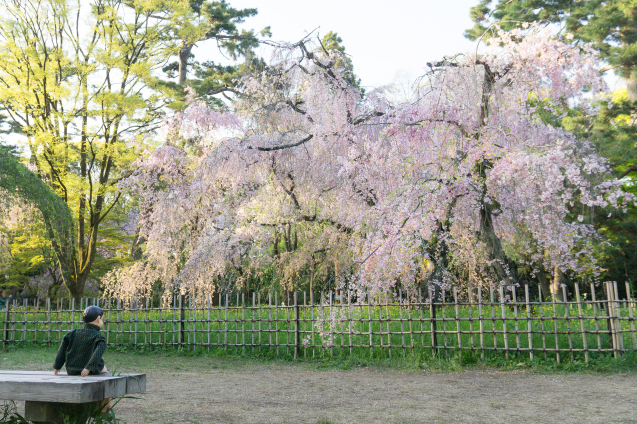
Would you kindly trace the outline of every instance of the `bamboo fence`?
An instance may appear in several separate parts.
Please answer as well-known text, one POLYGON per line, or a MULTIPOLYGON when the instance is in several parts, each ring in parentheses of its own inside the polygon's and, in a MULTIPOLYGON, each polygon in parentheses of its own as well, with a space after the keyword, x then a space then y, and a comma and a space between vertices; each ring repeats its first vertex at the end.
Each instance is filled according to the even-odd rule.
POLYGON ((0 315, 3 348, 11 344, 58 344, 68 331, 82 326, 82 310, 89 305, 100 305, 104 310, 105 325, 102 330, 109 345, 174 346, 191 349, 264 348, 294 356, 332 355, 336 352, 368 351, 371 355, 387 355, 426 350, 445 356, 452 351, 470 351, 472 355, 485 356, 485 352, 500 351, 507 355, 553 357, 559 362, 565 359, 589 361, 590 355, 610 354, 616 357, 629 350, 637 350, 637 333, 635 329, 637 306, 626 283, 626 298, 619 299, 617 283, 604 283, 605 299, 597 299, 592 285, 583 290, 576 284, 571 295, 562 287, 562 301, 540 294, 531 301, 528 285, 510 291, 475 288, 459 297, 458 289, 441 290, 438 294, 421 292, 418 297, 406 298, 399 292, 389 296, 355 298, 352 293, 324 293, 316 300, 311 294, 296 292, 286 305, 276 293, 239 295, 231 301, 228 295, 222 296, 218 305, 213 305, 210 297, 175 296, 172 301, 154 305, 151 299, 111 299, 53 300, 23 299, 12 302, 0 315))

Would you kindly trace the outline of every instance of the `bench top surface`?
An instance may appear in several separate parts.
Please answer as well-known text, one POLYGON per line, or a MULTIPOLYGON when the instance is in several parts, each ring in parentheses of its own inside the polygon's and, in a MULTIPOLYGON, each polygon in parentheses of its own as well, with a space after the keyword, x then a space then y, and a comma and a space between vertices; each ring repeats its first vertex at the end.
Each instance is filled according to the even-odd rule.
POLYGON ((109 373, 84 377, 78 376, 70 376, 62 372, 55 376, 52 371, 22 371, 0 370, 0 399, 48 402, 73 403, 81 403, 97 401, 107 398, 117 397, 146 391, 146 374, 119 374, 113 375, 109 373))

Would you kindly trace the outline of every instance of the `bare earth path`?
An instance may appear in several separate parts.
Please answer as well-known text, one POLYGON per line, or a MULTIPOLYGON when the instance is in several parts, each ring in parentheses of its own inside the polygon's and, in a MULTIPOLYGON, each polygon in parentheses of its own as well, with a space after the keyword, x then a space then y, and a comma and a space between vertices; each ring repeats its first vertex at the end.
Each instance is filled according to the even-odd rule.
POLYGON ((637 423, 637 375, 545 375, 501 372, 432 374, 361 370, 345 371, 311 371, 295 366, 276 365, 234 370, 200 370, 190 373, 162 373, 148 376, 148 392, 139 400, 123 400, 118 409, 120 418, 132 423, 160 422, 181 423, 373 423, 437 423, 460 422, 485 423, 637 423))
MULTIPOLYGON (((504 372, 495 370, 448 373, 402 372, 389 369, 359 369, 344 371, 316 369, 317 364, 235 359, 206 356, 188 357, 121 353, 109 350, 104 357, 111 372, 143 372, 147 374, 147 392, 134 399, 124 399, 116 407, 118 418, 127 423, 452 423, 637 423, 637 374, 539 374, 522 371, 504 372)), ((52 347, 0 352, 0 369, 50 370, 56 350, 52 347)), ((18 409, 23 411, 23 404, 18 404, 18 409)))

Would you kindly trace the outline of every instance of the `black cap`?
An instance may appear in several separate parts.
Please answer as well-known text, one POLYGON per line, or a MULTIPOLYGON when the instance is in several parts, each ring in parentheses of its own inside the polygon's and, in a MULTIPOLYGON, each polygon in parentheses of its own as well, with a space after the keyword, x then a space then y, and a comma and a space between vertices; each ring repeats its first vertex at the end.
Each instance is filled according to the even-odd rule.
POLYGON ((103 311, 100 307, 96 306, 89 306, 84 310, 83 315, 83 319, 85 323, 89 323, 95 321, 98 317, 103 316, 103 311))

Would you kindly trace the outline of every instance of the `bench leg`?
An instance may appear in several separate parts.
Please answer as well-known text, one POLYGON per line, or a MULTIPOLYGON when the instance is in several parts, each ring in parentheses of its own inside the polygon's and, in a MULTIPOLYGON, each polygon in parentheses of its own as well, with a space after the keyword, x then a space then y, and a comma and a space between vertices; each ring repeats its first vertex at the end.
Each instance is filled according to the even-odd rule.
POLYGON ((25 419, 32 422, 37 423, 64 424, 64 416, 74 418, 69 422, 80 424, 86 422, 90 416, 96 413, 99 409, 102 402, 93 402, 78 404, 47 402, 25 401, 25 419))

